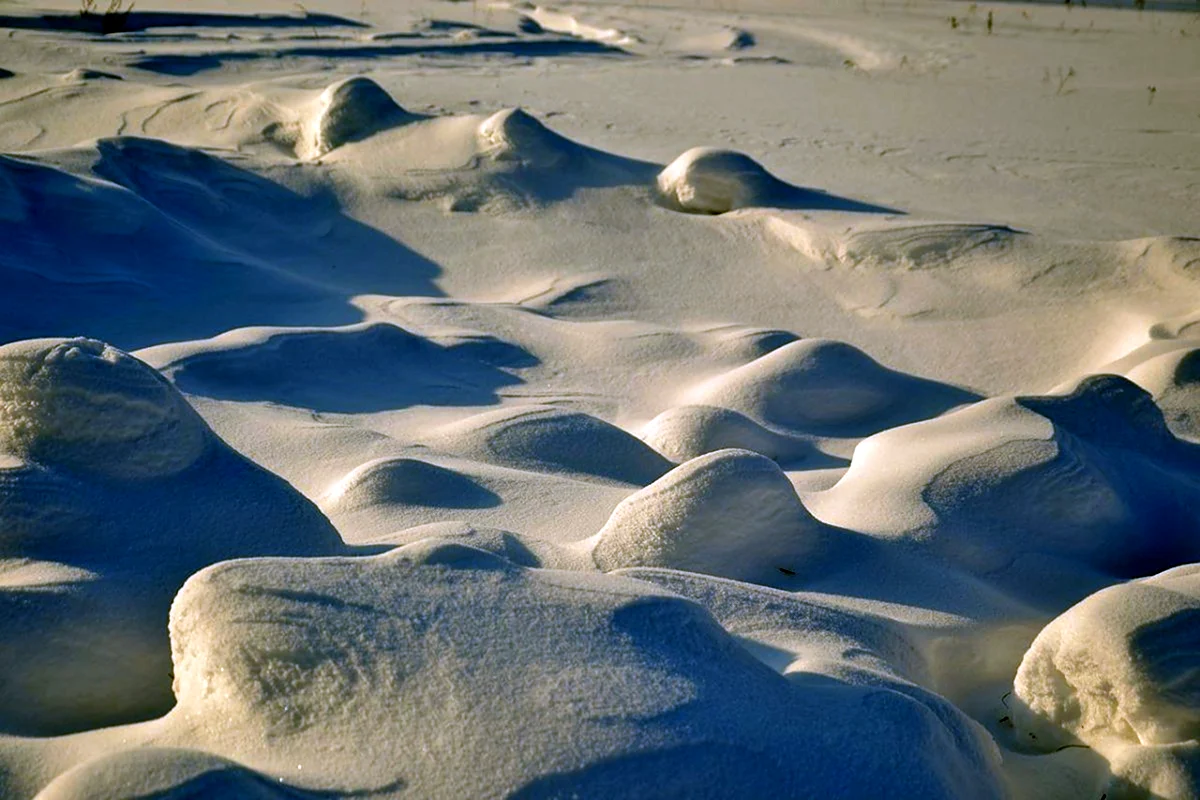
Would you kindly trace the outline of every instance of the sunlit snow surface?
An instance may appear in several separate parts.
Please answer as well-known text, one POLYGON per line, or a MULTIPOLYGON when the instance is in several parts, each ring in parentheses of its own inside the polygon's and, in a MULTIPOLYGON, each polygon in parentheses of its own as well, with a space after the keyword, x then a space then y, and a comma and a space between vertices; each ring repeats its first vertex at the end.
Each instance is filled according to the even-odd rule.
POLYGON ((1200 283, 1200 19, 1187 3, 1046 4, 801 0, 533 5, 523 3, 161 0, 106 19, 66 1, 0 3, 0 796, 49 800, 120 798, 1200 798, 1200 283))

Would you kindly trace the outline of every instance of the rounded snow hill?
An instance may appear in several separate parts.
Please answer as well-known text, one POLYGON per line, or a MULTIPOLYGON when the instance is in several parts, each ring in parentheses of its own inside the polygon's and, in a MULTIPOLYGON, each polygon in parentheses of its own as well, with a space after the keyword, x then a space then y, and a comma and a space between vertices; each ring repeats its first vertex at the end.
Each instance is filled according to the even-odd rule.
POLYGON ((657 171, 657 165, 608 153, 574 141, 560 135, 520 108, 506 108, 491 114, 426 117, 343 147, 327 159, 371 182, 375 192, 397 199, 437 203, 444 211, 502 213, 562 201, 581 189, 645 186, 657 171))
POLYGON ((1019 281, 1015 266, 995 264, 999 255, 1013 250, 1026 235, 1007 226, 956 222, 937 222, 915 219, 871 218, 847 227, 816 223, 805 215, 773 216, 768 228, 787 243, 816 262, 844 269, 865 268, 907 272, 932 270, 969 271, 973 265, 989 271, 987 278, 993 284, 1019 281), (990 258, 986 265, 977 264, 980 257, 990 258))
POLYGON ((573 155, 586 153, 587 149, 549 129, 535 118, 520 108, 507 108, 488 117, 478 126, 478 142, 482 153, 498 161, 513 161, 545 167, 553 166, 567 160, 573 155))
POLYGON ((169 476, 185 470, 201 458, 212 440, 207 426, 171 384, 140 361, 102 342, 89 339, 37 339, 0 346, 0 452, 22 459, 62 467, 81 474, 131 480, 169 476))
POLYGON ((415 505, 440 508, 480 508, 500 505, 500 497, 459 472, 418 458, 400 457, 386 457, 373 460, 357 467, 335 484, 322 499, 322 507, 332 515, 379 505, 415 505))
POLYGON ((1173 431, 1193 439, 1200 439, 1200 348, 1186 347, 1152 358, 1127 372, 1128 378, 1151 393, 1173 431))
POLYGON ((304 786, 336 787, 338 794, 391 797, 646 797, 886 796, 898 786, 921 798, 1001 797, 997 755, 978 726, 938 708, 926 697, 867 681, 857 685, 819 673, 786 678, 754 657, 699 605, 647 583, 614 576, 524 569, 472 547, 424 540, 375 557, 350 559, 243 559, 209 567, 190 578, 172 606, 170 627, 178 708, 162 720, 121 729, 130 742, 153 736, 155 746, 204 750, 304 786), (841 767, 848 757, 856 763, 852 780, 841 767), (339 758, 320 757, 334 747, 339 758))
POLYGON ((642 439, 656 450, 676 462, 681 463, 714 451, 731 448, 753 451, 779 462, 792 462, 804 460, 814 452, 810 442, 767 427, 732 409, 703 405, 685 405, 664 411, 650 421, 642 431, 642 439))
MULTIPOLYGON (((385 539, 387 544, 402 546, 433 539, 440 543, 459 544, 491 553, 518 566, 531 567, 574 568, 555 566, 556 557, 563 553, 563 549, 551 543, 522 536, 501 529, 477 526, 464 522, 449 521, 422 524, 396 532, 385 539)), ((576 556, 575 562, 581 560, 576 556)))
POLYGON ((325 555, 343 552, 341 539, 320 512, 291 486, 231 450, 205 424, 174 387, 146 364, 104 343, 87 339, 20 341, 0 347, 0 642, 0 730, 29 735, 48 735, 147 718, 170 707, 169 654, 164 627, 172 597, 190 573, 227 558, 262 555, 325 555))
POLYGON ((753 33, 747 30, 731 27, 721 26, 721 27, 697 33, 686 35, 670 43, 670 48, 675 51, 694 52, 692 51, 707 52, 739 51, 753 48, 757 42, 753 33))
POLYGON ((1107 588, 1086 598, 1046 626, 1027 651, 1014 681, 1014 724, 1040 749, 1052 749, 1074 742, 1101 745, 1110 740, 1143 745, 1170 744, 1200 739, 1200 565, 1188 565, 1152 577, 1107 588))
POLYGON ((592 148, 567 138, 551 129, 521 108, 505 108, 481 120, 475 131, 476 160, 482 166, 473 177, 475 198, 468 192, 451 206, 456 210, 518 208, 568 197, 578 188, 643 184, 653 172, 652 165, 592 148))
POLYGON ((827 339, 804 339, 785 345, 688 392, 690 402, 732 409, 765 425, 779 430, 833 436, 863 436, 897 425, 935 416, 953 407, 979 399, 976 395, 961 389, 890 370, 849 344, 827 339))
POLYGON ((850 468, 837 485, 811 500, 820 517, 832 524, 882 536, 910 538, 975 573, 1010 582, 1022 592, 1071 591, 1068 579, 1047 586, 1033 566, 1053 558, 1058 572, 1098 570, 1110 575, 1139 575, 1200 558, 1200 531, 1189 509, 1200 499, 1193 482, 1200 473, 1200 450, 1171 436, 1151 398, 1133 383, 1114 375, 1086 379, 1068 396, 990 399, 932 420, 888 430, 864 440, 856 447, 850 468))
POLYGON ((0 343, 79 330, 131 350, 163 342, 192 341, 249 324, 292 325, 303 320, 329 325, 360 320, 363 315, 348 305, 347 297, 369 291, 392 295, 429 295, 436 266, 382 233, 351 219, 323 199, 304 196, 219 157, 156 139, 116 137, 34 161, 0 155, 0 234, 5 254, 0 263, 0 343))
POLYGON ((660 200, 664 205, 675 210, 694 213, 717 214, 752 206, 770 206, 775 199, 786 194, 789 186, 773 176, 755 160, 741 152, 707 147, 697 147, 683 153, 661 171, 656 180, 660 200))
POLYGON ((1200 566, 1188 565, 1147 578, 1103 589, 1078 603, 1046 626, 1027 651, 1015 677, 1010 705, 1018 743, 1045 753, 1081 743, 1105 755, 1113 774, 1111 798, 1157 797, 1183 800, 1194 797, 1200 773, 1200 613, 1200 566))
POLYGON ((571 473, 645 486, 666 473, 674 465, 640 440, 623 430, 588 414, 543 406, 518 406, 482 413, 441 428, 428 442, 438 448, 480 461, 532 471, 571 473))
POLYGON ((418 118, 404 110, 377 82, 362 76, 355 76, 332 84, 323 91, 310 115, 305 135, 308 158, 319 157, 345 144, 363 139, 383 129, 399 125, 418 118))
POLYGON ((774 585, 784 576, 807 573, 811 559, 820 554, 829 537, 826 528, 808 513, 783 471, 771 459, 745 450, 722 450, 690 460, 621 502, 594 539, 593 560, 602 571, 634 567, 663 567, 720 576, 759 584, 774 585))

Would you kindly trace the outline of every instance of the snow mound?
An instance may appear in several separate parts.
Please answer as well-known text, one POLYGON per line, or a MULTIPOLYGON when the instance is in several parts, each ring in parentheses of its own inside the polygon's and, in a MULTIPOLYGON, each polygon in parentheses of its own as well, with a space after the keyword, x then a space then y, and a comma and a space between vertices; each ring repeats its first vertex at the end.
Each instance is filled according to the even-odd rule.
POLYGON ((178 709, 153 725, 157 735, 319 786, 338 786, 339 793, 396 796, 764 797, 844 794, 845 775, 830 766, 852 756, 860 796, 881 796, 897 784, 924 798, 1000 797, 995 761, 973 730, 944 721, 921 702, 877 684, 855 686, 821 677, 789 681, 754 658, 698 605, 640 581, 617 577, 522 569, 473 547, 422 541, 370 559, 249 559, 217 565, 190 578, 172 608, 170 625, 178 709), (342 758, 320 757, 335 742, 342 758))
POLYGON ((1200 439, 1200 348, 1186 347, 1150 360, 1127 372, 1129 379, 1149 391, 1163 412, 1172 430, 1193 439, 1200 439))
POLYGON ((738 51, 754 47, 756 43, 756 38, 752 32, 743 29, 730 27, 723 27, 708 34, 690 37, 676 45, 677 50, 681 47, 717 51, 738 51))
POLYGON ((772 460, 754 453, 730 448, 690 460, 620 503, 595 538, 593 560, 605 572, 628 567, 663 567, 720 576, 760 584, 776 584, 782 576, 808 572, 810 559, 819 554, 827 537, 824 527, 807 512, 786 476, 772 460))
POLYGON ((514 161, 541 167, 551 167, 567 159, 573 151, 582 149, 578 145, 550 130, 539 121, 520 108, 503 109, 486 118, 478 127, 479 146, 482 153, 496 161, 514 161))
POLYGON ((1120 577, 1143 574, 1200 558, 1200 531, 1188 509, 1199 499, 1193 484, 1200 471, 1200 452, 1171 436, 1151 398, 1134 384, 1115 376, 1086 378, 1069 396, 990 399, 936 419, 889 430, 863 440, 855 450, 850 468, 838 484, 812 501, 820 517, 831 523, 879 535, 912 537, 970 571, 1013 583, 1014 588, 1035 593, 1073 586, 1067 575, 1084 567, 1120 577), (1041 583, 1032 566, 1051 559, 1062 577, 1056 584, 1041 583))
MULTIPOLYGON (((909 682, 932 683, 926 659, 914 641, 920 642, 903 625, 891 619, 839 609, 824 596, 747 584, 697 573, 686 573, 675 570, 643 567, 620 570, 617 574, 645 581, 702 604, 728 632, 743 636, 751 652, 785 676, 799 677, 806 672, 811 674, 837 670, 847 682, 893 680, 897 687, 909 682)), ((939 705, 949 702, 939 698, 939 705)))
POLYGON ((520 108, 506 108, 490 115, 433 116, 339 149, 328 158, 353 174, 369 175, 373 193, 414 201, 437 202, 445 211, 503 213, 564 200, 580 189, 646 185, 658 166, 594 149, 558 134, 520 108))
POLYGON ((406 111, 376 82, 366 77, 356 76, 332 84, 323 91, 317 102, 317 112, 313 114, 308 133, 308 157, 315 158, 348 143, 360 140, 383 129, 401 124, 415 117, 406 111))
POLYGON ((665 205, 679 211, 707 214, 719 214, 746 207, 770 205, 773 198, 781 194, 787 186, 749 156, 735 151, 706 147, 697 147, 683 153, 662 170, 657 177, 657 187, 660 199, 665 205))
POLYGON ((769 428, 734 410, 706 405, 686 405, 664 411, 649 422, 642 432, 642 439, 652 447, 672 460, 679 463, 722 449, 739 449, 753 451, 779 462, 792 462, 802 460, 813 452, 809 442, 769 428))
POLYGON ((938 414, 954 406, 974 400, 976 396, 963 390, 890 370, 849 344, 825 339, 805 339, 788 344, 693 389, 687 398, 694 403, 733 409, 765 425, 787 431, 801 431, 834 435, 863 435, 938 414))
POLYGON ((727 54, 731 51, 746 51, 756 46, 757 38, 750 30, 722 25, 716 27, 703 23, 686 27, 671 36, 664 38, 661 46, 669 51, 696 58, 710 57, 716 55, 727 54))
POLYGON ((434 540, 440 544, 458 544, 488 552, 516 565, 526 567, 552 566, 547 560, 556 561, 563 552, 561 548, 541 540, 536 540, 501 529, 477 526, 463 522, 434 522, 415 526, 399 531, 387 537, 386 543, 401 546, 434 540))
POLYGON ((926 269, 951 265, 959 265, 971 256, 983 252, 994 255, 1011 249, 1015 240, 1025 235, 1007 226, 963 223, 907 224, 861 229, 850 236, 838 250, 838 260, 847 265, 869 264, 910 269, 926 269))
POLYGON ((643 442, 620 428, 588 414, 543 406, 517 406, 483 413, 442 428, 428 443, 454 453, 489 463, 541 472, 567 472, 644 486, 659 478, 674 465, 643 442))
POLYGON ((1147 745, 1170 744, 1200 739, 1200 568, 1193 565, 1099 591, 1066 611, 1043 629, 1024 656, 1014 682, 1013 722, 1028 744, 1050 750, 1077 742, 1102 747, 1110 741, 1147 745))
POLYGON ((146 718, 169 708, 169 654, 164 627, 171 598, 190 573, 218 561, 239 556, 335 554, 343 545, 328 521, 291 486, 237 454, 215 436, 174 387, 142 362, 100 341, 75 339, 22 341, 0 347, 0 572, 0 641, 0 730, 42 736, 146 718))
POLYGON ((474 508, 499 505, 499 498, 467 477, 453 470, 416 458, 392 457, 373 460, 356 468, 335 484, 322 499, 322 506, 330 515, 380 505, 393 504, 448 508, 474 508))
POLYGON ((1097 375, 1084 378, 1068 393, 1061 395, 1022 397, 1016 401, 1048 419, 1056 425, 1083 439, 1111 447, 1157 455, 1169 456, 1175 451, 1191 455, 1199 451, 1189 447, 1181 447, 1166 425, 1161 411, 1147 392, 1127 379, 1112 375, 1097 375))
MULTIPOLYGON (((1200 311, 1192 311, 1184 314, 1170 316, 1151 325, 1147 332, 1152 343, 1156 342, 1160 344, 1170 340, 1195 338, 1200 331, 1200 311)), ((1200 249, 1199 243, 1196 249, 1200 249)), ((1135 351, 1129 355, 1134 355, 1135 351)))
POLYGON ((183 471, 200 459, 210 441, 207 427, 170 383, 143 362, 99 341, 79 338, 30 340, 0 346, 0 452, 36 462, 64 467, 76 472, 128 480, 168 476, 183 471))

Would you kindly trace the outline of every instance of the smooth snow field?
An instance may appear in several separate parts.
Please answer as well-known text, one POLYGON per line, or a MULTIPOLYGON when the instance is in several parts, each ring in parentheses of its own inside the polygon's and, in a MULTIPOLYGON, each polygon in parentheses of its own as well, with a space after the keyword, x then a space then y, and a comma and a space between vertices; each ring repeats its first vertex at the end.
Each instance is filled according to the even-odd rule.
POLYGON ((0 798, 43 800, 616 798, 1150 800, 1200 799, 1200 3, 1123 0, 1037 4, 944 0, 599 0, 550 6, 481 0, 147 0, 129 3, 0 0, 0 798))

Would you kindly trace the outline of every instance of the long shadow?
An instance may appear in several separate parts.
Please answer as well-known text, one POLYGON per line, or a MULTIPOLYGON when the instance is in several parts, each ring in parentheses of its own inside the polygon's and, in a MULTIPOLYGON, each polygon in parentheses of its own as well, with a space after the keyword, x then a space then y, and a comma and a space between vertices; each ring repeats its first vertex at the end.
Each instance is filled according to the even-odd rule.
POLYGON ((330 413, 370 413, 420 405, 461 406, 491 405, 499 401, 496 390, 522 382, 507 368, 533 366, 538 360, 520 348, 494 340, 486 350, 477 342, 443 345, 385 322, 335 330, 280 331, 258 342, 233 349, 201 352, 162 366, 182 391, 227 400, 275 403, 330 413))
POLYGON ((644 752, 625 753, 594 761, 579 768, 550 773, 534 779, 509 795, 510 800, 553 800, 566 797, 629 798, 637 795, 629 787, 649 784, 670 786, 667 796, 750 797, 780 796, 780 788, 786 784, 779 767, 770 757, 749 747, 722 742, 676 744, 644 752))
MULTIPOLYGON (((746 208, 760 208, 799 211, 827 211, 884 214, 902 216, 908 213, 902 210, 832 194, 822 190, 796 186, 778 180, 772 189, 761 194, 750 204, 737 206, 729 211, 737 211, 746 208)), ((660 199, 659 204, 665 208, 682 213, 706 215, 718 215, 729 212, 721 211, 701 211, 681 208, 669 200, 660 199)))
POLYGON ((772 203, 775 207, 788 210, 838 211, 847 212, 903 215, 907 213, 901 210, 836 195, 821 190, 801 187, 787 187, 772 203))
POLYGON ((291 326, 331 326, 358 323, 363 315, 349 300, 359 294, 441 296, 433 281, 440 267, 386 235, 343 214, 334 198, 327 195, 303 196, 275 182, 198 151, 150 139, 120 138, 99 141, 92 170, 102 181, 29 158, 0 157, 0 343, 28 338, 89 334, 129 350, 164 342, 210 337, 233 328, 260 325, 291 326))
MULTIPOLYGON (((279 14, 231 14, 188 12, 156 12, 135 10, 121 15, 120 32, 139 32, 156 28, 202 27, 215 28, 297 28, 310 30, 314 28, 341 27, 363 28, 368 26, 361 22, 330 14, 283 15, 279 14)), ((103 12, 87 14, 73 13, 46 13, 22 15, 0 15, 0 28, 93 33, 117 32, 107 27, 115 24, 110 16, 109 23, 104 22, 106 16, 103 12)))
MULTIPOLYGON (((690 179, 702 185, 710 181, 716 183, 725 182, 731 185, 743 184, 750 196, 731 203, 723 211, 680 207, 673 196, 660 196, 659 203, 664 207, 677 212, 696 214, 720 214, 747 208, 770 208, 783 210, 828 211, 900 215, 907 213, 902 210, 832 194, 823 190, 794 185, 769 172, 750 157, 736 152, 717 154, 712 166, 697 167, 698 175, 690 179)), ((709 159, 705 156, 701 156, 699 164, 709 159)))
POLYGON ((597 55, 621 57, 630 57, 629 53, 619 48, 593 41, 565 37, 531 40, 474 41, 461 43, 441 41, 437 43, 346 46, 306 46, 266 50, 240 50, 212 53, 150 55, 129 62, 129 66, 161 74, 183 77, 218 68, 229 62, 284 58, 345 59, 374 59, 421 55, 428 56, 474 56, 501 55, 519 57, 549 57, 597 55))
MULTIPOLYGON (((567 199, 583 188, 610 188, 620 186, 652 186, 663 165, 609 153, 568 139, 548 128, 538 125, 529 132, 540 139, 534 147, 546 162, 541 162, 536 158, 507 162, 505 169, 496 173, 491 179, 501 187, 512 187, 519 195, 538 203, 551 203, 567 199)), ((819 210, 902 215, 904 211, 835 195, 819 190, 794 186, 772 176, 770 185, 755 202, 756 206, 790 210, 819 210)), ((676 211, 682 210, 659 199, 659 204, 676 211)))

